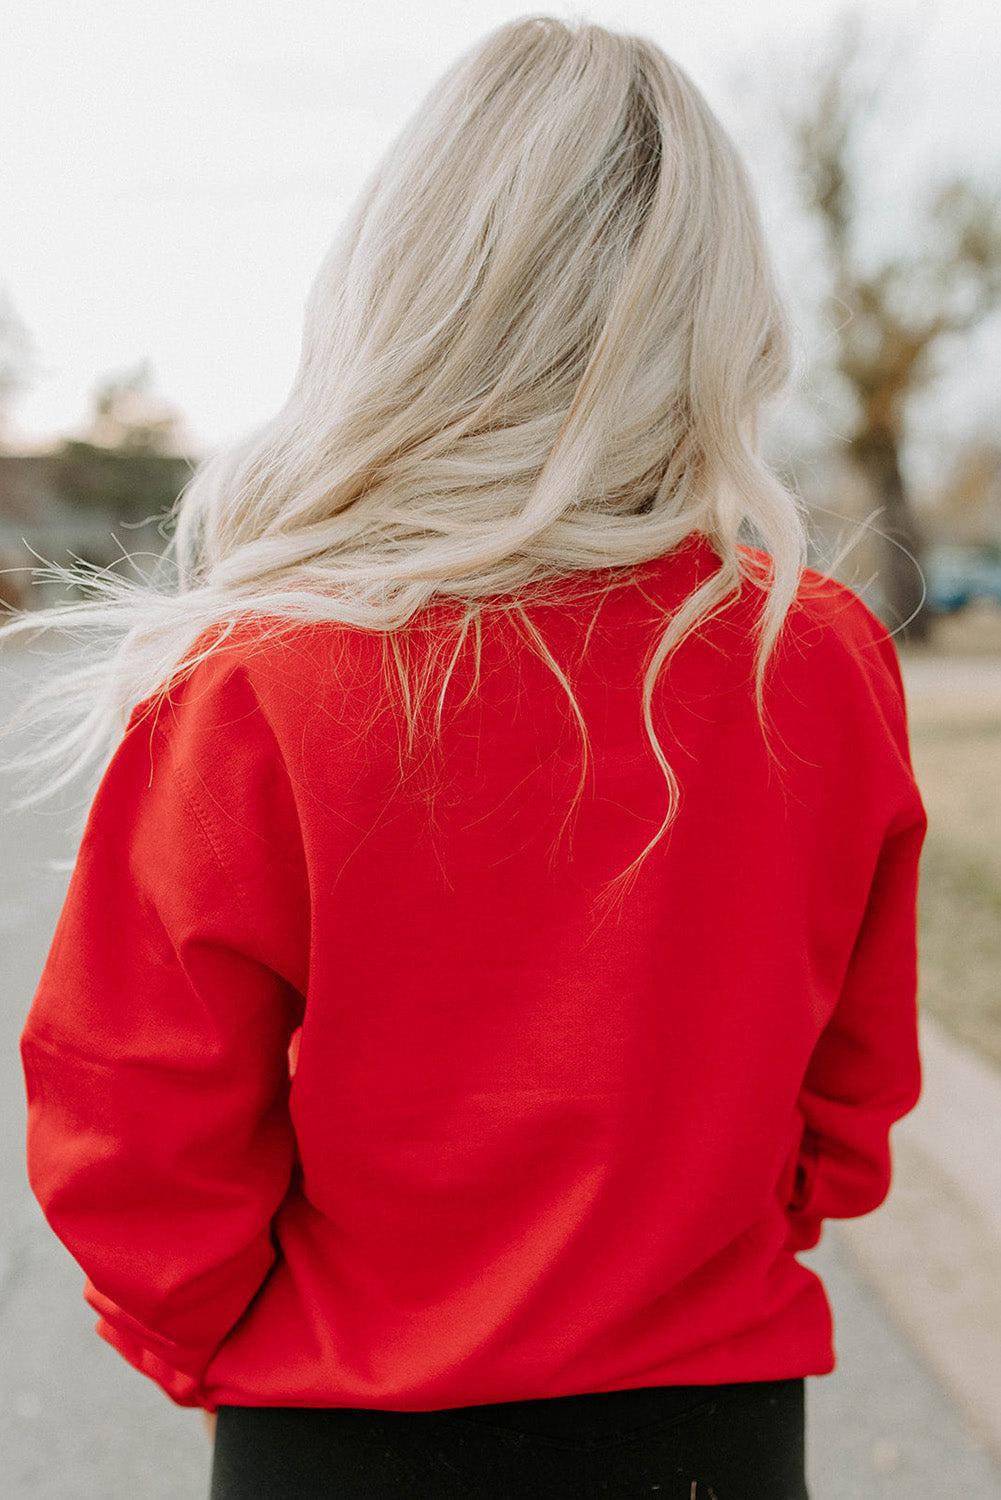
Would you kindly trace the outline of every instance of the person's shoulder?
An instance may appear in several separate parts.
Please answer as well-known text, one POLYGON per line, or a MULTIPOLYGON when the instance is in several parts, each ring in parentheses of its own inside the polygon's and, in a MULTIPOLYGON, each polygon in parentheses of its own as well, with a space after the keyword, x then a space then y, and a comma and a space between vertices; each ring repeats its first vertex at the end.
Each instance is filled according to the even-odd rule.
MULTIPOLYGON (((783 624, 782 643, 786 650, 809 656, 814 665, 822 661, 834 678, 840 662, 848 679, 854 678, 885 687, 900 697, 903 691, 901 670, 894 634, 856 589, 846 582, 811 566, 803 567, 783 624)), ((743 545, 741 550, 762 577, 770 575, 770 559, 765 550, 743 545)), ((762 598, 756 585, 745 580, 744 595, 755 594, 755 617, 760 614, 762 598)))
POLYGON ((244 736, 267 733, 269 719, 294 710, 296 700, 306 705, 318 694, 331 672, 345 685, 367 670, 379 650, 376 634, 336 621, 307 621, 299 618, 249 614, 234 620, 213 623, 198 632, 169 673, 135 704, 129 716, 128 729, 144 723, 162 733, 211 735, 217 729, 238 727, 244 736))
MULTIPOLYGON (((821 706, 826 714, 837 714, 862 734, 873 732, 892 739, 899 750, 907 751, 908 713, 903 675, 894 633, 852 585, 809 565, 802 569, 775 648, 777 669, 799 697, 821 706)), ((769 554, 760 549, 745 547, 753 571, 766 581, 770 574, 769 554)), ((756 628, 760 626, 764 595, 757 584, 745 581, 744 595, 753 595, 752 616, 756 628)))
POLYGON ((875 777, 894 793, 886 827, 910 826, 925 816, 911 761, 907 699, 894 633, 853 586, 812 566, 803 568, 775 650, 780 676, 801 709, 807 709, 817 732, 851 748, 854 775, 875 777))
POLYGON ((174 668, 132 709, 122 742, 112 758, 109 788, 131 798, 133 785, 138 789, 146 829, 185 816, 185 806, 205 830, 211 843, 243 868, 244 883, 253 878, 247 850, 290 849, 300 836, 289 754, 295 752, 304 715, 305 684, 295 687, 289 665, 303 653, 302 629, 295 621, 289 629, 270 629, 263 619, 248 618, 213 624, 197 632, 174 668), (284 701, 278 688, 284 679, 287 688, 284 701))
POLYGON ((888 757, 904 781, 906 806, 909 810, 916 797, 910 751, 909 709, 895 634, 852 585, 812 567, 804 568, 789 619, 795 648, 804 652, 807 678, 855 739, 859 756, 880 750, 881 763, 888 757))
POLYGON ((805 619, 831 632, 847 644, 854 646, 874 641, 892 640, 891 632, 875 611, 855 589, 846 582, 809 566, 802 570, 796 602, 805 619))
POLYGON ((209 738, 240 702, 254 696, 248 666, 249 656, 253 648, 253 633, 244 626, 226 630, 214 625, 200 631, 171 668, 132 707, 126 727, 126 736, 144 728, 152 741, 171 745, 196 736, 209 738))
POLYGON ((850 584, 811 567, 803 570, 794 606, 804 627, 816 640, 829 643, 828 650, 844 655, 855 668, 861 670, 867 683, 877 691, 903 704, 904 690, 901 667, 894 633, 859 593, 850 584))
MULTIPOLYGON (((790 621, 798 620, 807 630, 813 627, 850 643, 882 638, 890 634, 877 614, 849 584, 812 566, 804 566, 801 570, 794 598, 789 613, 790 621)), ((763 549, 742 542, 738 549, 744 561, 745 591, 757 590, 757 585, 748 581, 751 574, 770 583, 773 566, 771 555, 763 549)))

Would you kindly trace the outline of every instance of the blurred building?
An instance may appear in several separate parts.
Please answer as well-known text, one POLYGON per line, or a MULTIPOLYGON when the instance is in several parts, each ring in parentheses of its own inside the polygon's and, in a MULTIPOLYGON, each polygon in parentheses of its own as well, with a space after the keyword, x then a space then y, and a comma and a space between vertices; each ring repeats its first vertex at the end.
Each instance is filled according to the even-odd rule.
POLYGON ((67 596, 65 583, 32 574, 54 562, 69 567, 76 558, 100 568, 122 562, 123 553, 161 551, 166 538, 157 529, 163 506, 177 495, 191 471, 191 463, 172 455, 118 453, 81 443, 66 445, 54 453, 0 454, 0 603, 12 608, 40 607, 67 596))

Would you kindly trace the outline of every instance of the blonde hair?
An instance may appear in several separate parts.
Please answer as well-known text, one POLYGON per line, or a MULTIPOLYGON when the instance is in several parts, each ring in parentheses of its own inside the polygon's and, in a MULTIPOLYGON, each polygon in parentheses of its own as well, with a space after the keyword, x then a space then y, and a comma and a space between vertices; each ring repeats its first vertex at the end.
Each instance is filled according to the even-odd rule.
POLYGON ((51 569, 97 596, 25 614, 0 627, 0 641, 38 627, 94 631, 101 649, 37 686, 20 713, 54 732, 11 767, 43 773, 44 785, 18 805, 37 803, 106 752, 133 708, 219 648, 241 620, 260 618, 263 637, 286 622, 330 622, 381 633, 398 670, 411 737, 416 709, 400 647, 406 624, 434 599, 458 605, 458 646, 489 608, 516 615, 569 696, 587 753, 587 731, 570 683, 525 609, 552 581, 606 568, 603 590, 630 582, 630 567, 670 552, 699 530, 710 538, 722 565, 676 609, 646 667, 641 699, 645 728, 669 789, 664 824, 620 878, 629 877, 674 821, 681 789, 655 734, 650 708, 655 680, 667 656, 750 580, 765 596, 757 622, 756 703, 761 717, 764 671, 800 582, 808 545, 803 507, 756 451, 758 410, 790 377, 790 341, 750 182, 733 143, 690 76, 648 38, 532 13, 495 28, 449 66, 378 162, 320 267, 308 298, 299 368, 283 408, 247 438, 201 462, 170 513, 177 523, 153 574, 137 583, 109 570, 51 569), (741 526, 751 528, 761 547, 741 544, 741 526))

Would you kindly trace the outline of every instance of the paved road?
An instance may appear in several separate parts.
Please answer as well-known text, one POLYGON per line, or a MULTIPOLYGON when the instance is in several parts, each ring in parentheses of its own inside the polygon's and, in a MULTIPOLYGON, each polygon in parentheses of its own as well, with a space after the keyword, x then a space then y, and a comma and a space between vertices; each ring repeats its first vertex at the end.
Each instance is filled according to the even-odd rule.
MULTIPOLYGON (((0 1012, 0 1185, 6 1209, 0 1228, 0 1458, 2 1492, 12 1500, 201 1500, 207 1492, 210 1447, 198 1413, 178 1408, 93 1333, 94 1315, 81 1298, 82 1273, 45 1225, 23 1177, 23 1092, 16 1038, 58 914, 66 875, 47 871, 45 858, 70 855, 60 818, 49 809, 10 813, 11 781, 0 780, 0 953, 5 984, 0 1012)), ((837 1225, 829 1224, 820 1245, 803 1259, 824 1277, 834 1308, 839 1367, 832 1375, 808 1381, 808 1435, 812 1500, 1001 1500, 1001 1475, 933 1377, 925 1370, 876 1294, 861 1277, 837 1225)), ((38 647, 0 659, 0 720, 5 719, 24 679, 45 664, 38 647)))

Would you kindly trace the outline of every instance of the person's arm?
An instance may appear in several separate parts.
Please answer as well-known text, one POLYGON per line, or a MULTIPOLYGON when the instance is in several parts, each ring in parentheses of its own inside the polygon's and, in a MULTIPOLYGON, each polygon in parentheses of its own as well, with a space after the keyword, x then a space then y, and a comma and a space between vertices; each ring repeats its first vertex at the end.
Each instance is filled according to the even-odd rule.
MULTIPOLYGON (((27 1166, 30 1185, 50 1226, 87 1275, 82 1296, 99 1315, 95 1330, 180 1405, 204 1405, 198 1377, 261 1286, 276 1257, 269 1223, 288 1188, 296 1148, 288 1107, 290 1038, 305 1004, 295 984, 271 965, 275 920, 255 899, 268 838, 251 826, 256 794, 278 805, 277 772, 266 767, 263 729, 242 694, 185 689, 152 736, 135 712, 93 801, 52 944, 19 1041, 27 1092, 27 1166), (235 818, 215 805, 208 789, 233 774, 235 818), (207 777, 187 756, 214 756, 207 777), (233 831, 246 828, 246 863, 233 831), (227 753, 227 736, 235 734, 240 744, 227 753)), ((288 849, 282 885, 294 885, 295 855, 288 849)))
POLYGON ((920 1098, 922 1078, 918 1031, 918 975, 917 908, 920 858, 928 817, 912 770, 903 683, 893 640, 875 617, 864 611, 872 633, 870 666, 879 732, 874 733, 872 754, 879 754, 897 799, 883 838, 861 922, 833 1012, 812 1053, 797 1101, 805 1124, 789 1207, 790 1245, 798 1251, 818 1244, 824 1219, 865 1215, 883 1203, 891 1183, 890 1129, 920 1098))
POLYGON ((788 1210, 791 1243, 795 1249, 811 1248, 819 1241, 823 1219, 861 1216, 880 1206, 889 1191, 891 1171, 889 1132, 892 1125, 916 1105, 922 1082, 917 1023, 916 892, 924 823, 921 819, 887 839, 880 856, 865 914, 834 1011, 811 1056, 798 1101, 805 1122, 795 1184, 788 1210))

